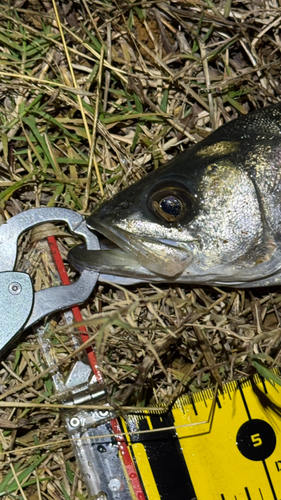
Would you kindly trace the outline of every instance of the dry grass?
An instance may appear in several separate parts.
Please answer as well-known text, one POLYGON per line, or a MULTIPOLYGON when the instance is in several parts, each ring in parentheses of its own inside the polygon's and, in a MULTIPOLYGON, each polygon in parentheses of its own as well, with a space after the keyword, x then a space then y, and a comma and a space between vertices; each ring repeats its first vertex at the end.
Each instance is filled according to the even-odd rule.
MULTIPOLYGON (((1 101, 0 216, 2 221, 23 210, 41 206, 58 206, 88 213, 98 204, 204 137, 221 124, 253 109, 276 103, 281 92, 280 45, 281 8, 275 0, 243 2, 200 0, 164 2, 63 2, 16 0, 9 4, 2 0, 0 12, 0 97, 1 101)), ((280 294, 278 289, 253 291, 144 286, 127 290, 105 284, 100 286, 83 311, 113 403, 140 407, 171 402, 182 392, 199 390, 261 370, 280 365, 280 294)), ((22 341, 2 364, 0 372, 1 411, 0 416, 0 472, 5 479, 0 482, 0 494, 7 492, 2 498, 43 499, 87 499, 57 408, 39 408, 33 405, 56 402, 51 382, 44 370, 46 366, 34 331, 22 341), (52 441, 55 445, 47 448, 44 443, 52 441), (20 402, 26 404, 24 409, 16 405, 20 402), (40 445, 32 451, 23 449, 40 445), (21 471, 18 484, 14 478, 21 471)), ((56 274, 42 237, 56 233, 63 257, 74 240, 63 230, 52 226, 43 231, 34 231, 22 238, 18 269, 31 272, 37 290, 54 282, 56 274)), ((50 324, 52 340, 62 361, 72 348, 69 334, 74 330, 57 317, 58 323, 50 324)))

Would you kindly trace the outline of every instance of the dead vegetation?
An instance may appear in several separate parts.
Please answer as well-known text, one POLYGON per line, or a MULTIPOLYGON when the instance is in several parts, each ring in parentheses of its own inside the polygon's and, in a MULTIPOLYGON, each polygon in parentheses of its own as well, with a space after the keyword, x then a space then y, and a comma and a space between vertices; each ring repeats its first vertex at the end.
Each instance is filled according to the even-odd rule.
MULTIPOLYGON (((251 110, 278 102, 281 90, 280 43, 281 8, 277 1, 204 1, 128 2, 17 0, 0 4, 0 104, 1 126, 0 189, 0 216, 2 221, 24 210, 42 206, 61 206, 88 214, 95 206, 204 137, 221 124, 251 110)), ((113 404, 140 407, 173 402, 176 397, 187 391, 196 391, 254 373, 256 369, 265 376, 270 376, 267 369, 280 366, 280 289, 246 291, 209 288, 139 286, 128 289, 101 284, 82 312, 113 404)), ((87 499, 57 406, 41 408, 35 405, 55 404, 56 400, 35 331, 19 344, 1 364, 0 377, 1 406, 0 459, 0 494, 3 498, 42 499, 87 499)), ((58 282, 44 237, 51 234, 57 236, 63 257, 75 242, 65 229, 49 226, 26 235, 21 242, 17 268, 31 273, 36 290, 58 282)), ((76 331, 57 316, 50 326, 50 336, 61 361, 72 351, 69 334, 76 331)))

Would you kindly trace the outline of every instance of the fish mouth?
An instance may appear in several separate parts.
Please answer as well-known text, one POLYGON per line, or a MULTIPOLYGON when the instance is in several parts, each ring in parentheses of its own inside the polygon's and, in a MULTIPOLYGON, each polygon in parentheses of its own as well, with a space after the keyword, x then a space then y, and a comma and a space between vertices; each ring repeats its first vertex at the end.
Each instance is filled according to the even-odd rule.
POLYGON ((107 226, 99 221, 91 219, 91 225, 88 225, 89 229, 97 231, 117 245, 118 248, 111 250, 92 251, 76 247, 70 251, 68 259, 73 266, 80 271, 86 268, 94 270, 101 273, 109 273, 114 275, 135 276, 137 274, 141 277, 148 276, 152 273, 170 279, 180 276, 193 259, 192 253, 181 244, 175 241, 167 239, 161 239, 134 234, 113 225, 107 226))
POLYGON ((173 240, 137 235, 112 224, 107 225, 91 218, 91 222, 88 226, 90 230, 96 231, 106 238, 106 243, 100 240, 101 250, 88 250, 80 245, 73 248, 68 255, 68 261, 79 273, 86 269, 98 273, 106 280, 120 282, 115 280, 122 278, 122 284, 134 284, 140 282, 175 282, 206 284, 218 286, 252 287, 265 286, 280 283, 277 279, 281 272, 281 249, 276 250, 271 257, 258 264, 241 267, 241 263, 237 266, 233 263, 223 264, 207 269, 200 268, 196 262, 196 254, 185 247, 184 243, 173 240))

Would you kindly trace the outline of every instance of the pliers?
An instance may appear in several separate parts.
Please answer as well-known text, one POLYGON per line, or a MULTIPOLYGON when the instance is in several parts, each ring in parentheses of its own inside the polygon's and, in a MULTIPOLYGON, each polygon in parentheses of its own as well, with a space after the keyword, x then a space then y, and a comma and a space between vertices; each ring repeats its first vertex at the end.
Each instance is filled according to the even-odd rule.
POLYGON ((53 222, 65 223, 73 235, 83 239, 88 250, 100 250, 100 243, 96 235, 88 229, 86 219, 80 214, 68 209, 56 207, 41 208, 31 209, 16 215, 0 226, 0 349, 0 358, 11 347, 12 341, 16 342, 18 334, 25 330, 50 314, 57 311, 67 309, 72 306, 84 303, 92 293, 97 281, 108 281, 122 285, 137 284, 139 280, 132 278, 102 274, 86 269, 82 271, 80 276, 76 282, 68 286, 55 287, 34 292, 31 280, 28 274, 14 271, 17 259, 19 237, 25 232, 41 224, 53 222))
POLYGON ((98 274, 84 269, 76 282, 68 286, 61 286, 49 288, 34 292, 30 276, 25 273, 14 271, 17 258, 19 237, 25 232, 41 224, 48 222, 57 222, 66 223, 72 234, 84 239, 87 249, 100 250, 99 239, 88 229, 83 216, 71 210, 62 208, 47 208, 30 209, 17 215, 0 225, 0 325, 0 357, 11 347, 11 343, 16 341, 18 335, 41 319, 56 311, 66 309, 74 305, 83 303, 91 294, 98 278, 98 274))
MULTIPOLYGON (((105 384, 99 383, 86 358, 77 359, 67 377, 61 375, 57 368, 44 332, 44 327, 39 327, 37 331, 47 364, 53 368, 52 377, 58 398, 65 406, 62 415, 79 464, 81 473, 89 493, 99 500, 131 500, 132 486, 134 491, 133 497, 141 500, 145 498, 124 438, 119 436, 120 428, 113 412, 107 409, 107 394, 105 384), (88 403, 103 405, 105 410, 73 410, 73 405, 88 403), (120 455, 125 455, 126 460, 122 462, 120 455), (131 477, 131 487, 128 482, 127 476, 131 477), (100 450, 107 450, 106 456, 100 450), (124 463, 127 473, 124 472, 124 463)), ((70 285, 56 286, 35 292, 29 274, 14 271, 17 259, 19 238, 25 232, 41 224, 53 222, 65 223, 73 235, 83 239, 88 250, 100 250, 100 244, 96 235, 87 228, 85 217, 69 209, 48 207, 29 210, 13 217, 0 226, 0 358, 8 351, 22 332, 54 312, 68 309, 72 306, 84 303, 91 294, 99 278, 107 280, 111 277, 87 270, 83 270, 77 281, 70 285)), ((126 283, 127 279, 113 277, 114 282, 126 283)))

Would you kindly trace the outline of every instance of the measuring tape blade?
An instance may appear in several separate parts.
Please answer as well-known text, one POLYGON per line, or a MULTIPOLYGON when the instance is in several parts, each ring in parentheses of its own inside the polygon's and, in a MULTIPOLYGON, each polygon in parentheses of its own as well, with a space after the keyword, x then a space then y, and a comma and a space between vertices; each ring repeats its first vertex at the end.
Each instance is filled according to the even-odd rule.
POLYGON ((129 415, 123 423, 124 430, 130 433, 129 448, 134 460, 148 500, 175 500, 182 498, 189 500, 281 500, 281 386, 275 386, 255 375, 252 380, 247 379, 240 381, 224 384, 223 394, 218 394, 214 402, 214 394, 210 389, 179 398, 169 413, 156 415, 129 415))

